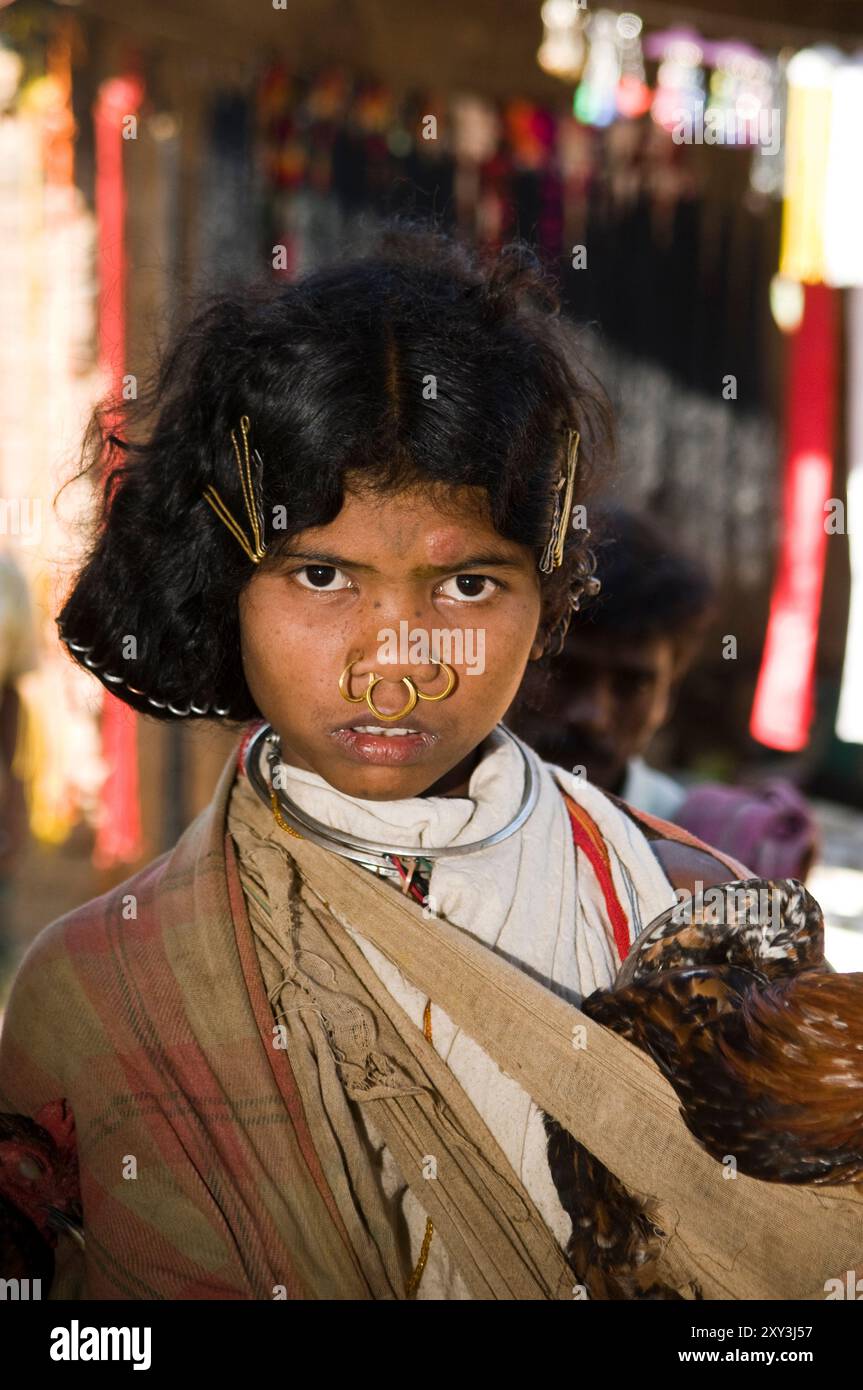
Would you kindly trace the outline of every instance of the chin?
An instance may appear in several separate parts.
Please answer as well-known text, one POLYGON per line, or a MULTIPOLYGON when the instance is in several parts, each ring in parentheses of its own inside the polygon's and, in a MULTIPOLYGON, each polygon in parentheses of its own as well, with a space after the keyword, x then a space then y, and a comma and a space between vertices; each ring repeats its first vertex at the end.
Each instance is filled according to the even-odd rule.
POLYGON ((375 801, 393 801, 419 796, 444 774, 423 772, 416 768, 408 769, 378 767, 345 769, 340 767, 320 773, 328 783, 337 790, 356 799, 375 801))

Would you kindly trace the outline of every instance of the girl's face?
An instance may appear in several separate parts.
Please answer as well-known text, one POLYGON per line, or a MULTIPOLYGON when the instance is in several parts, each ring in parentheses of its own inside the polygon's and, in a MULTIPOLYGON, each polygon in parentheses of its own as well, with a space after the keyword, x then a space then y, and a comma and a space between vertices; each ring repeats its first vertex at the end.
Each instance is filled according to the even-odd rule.
POLYGON ((257 706, 281 738, 283 762, 319 775, 332 786, 356 798, 391 801, 425 793, 465 794, 474 751, 502 717, 517 693, 527 661, 540 656, 541 593, 534 557, 529 548, 501 537, 488 519, 486 494, 479 488, 441 486, 435 495, 417 488, 388 498, 347 490, 341 512, 331 524, 299 532, 285 555, 263 565, 239 595, 242 658, 246 679, 257 706), (401 678, 410 676, 420 693, 434 695, 446 689, 447 674, 434 663, 436 653, 455 670, 455 684, 448 697, 436 702, 421 700, 399 720, 382 722, 363 701, 349 704, 339 691, 339 676, 350 661, 355 662, 345 682, 349 695, 363 696, 372 672, 383 678, 371 694, 380 713, 396 714, 410 698, 401 678))

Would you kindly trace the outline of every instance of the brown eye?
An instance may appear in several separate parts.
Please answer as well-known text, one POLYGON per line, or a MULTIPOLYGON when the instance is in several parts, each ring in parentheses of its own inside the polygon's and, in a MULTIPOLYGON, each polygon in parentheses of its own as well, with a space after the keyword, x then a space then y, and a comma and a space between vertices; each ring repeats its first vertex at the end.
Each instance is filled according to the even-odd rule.
POLYGON ((489 576, 470 574, 461 574, 445 581, 441 589, 443 596, 469 601, 475 601, 488 598, 498 589, 503 587, 501 583, 489 576), (444 585, 457 585, 457 592, 444 593, 444 585))
POLYGON ((303 587, 320 591, 334 592, 349 586, 349 581, 342 571, 332 565, 306 565, 294 572, 294 576, 303 587), (333 583, 340 578, 346 583, 333 583), (301 577, 308 576, 308 583, 301 577))

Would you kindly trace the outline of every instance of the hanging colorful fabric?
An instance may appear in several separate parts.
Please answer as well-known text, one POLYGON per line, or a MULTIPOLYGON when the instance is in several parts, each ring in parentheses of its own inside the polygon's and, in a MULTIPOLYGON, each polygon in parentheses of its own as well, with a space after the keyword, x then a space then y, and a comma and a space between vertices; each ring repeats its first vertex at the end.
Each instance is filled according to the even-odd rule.
POLYGON ((787 113, 785 147, 785 194, 780 255, 780 274, 813 285, 825 279, 824 244, 824 215, 826 167, 825 153, 829 144, 831 97, 834 63, 828 55, 812 49, 798 52, 787 65, 787 113))
POLYGON ((576 81, 581 73, 585 57, 584 20, 584 7, 575 0, 546 0, 541 9, 541 18, 544 28, 542 41, 536 55, 539 65, 546 71, 565 80, 576 81))
POLYGON ((850 291, 847 297, 847 334, 848 346, 847 391, 848 410, 847 421, 848 455, 847 506, 845 525, 848 539, 851 576, 851 595, 843 671, 836 727, 837 738, 848 743, 863 743, 863 286, 850 291))
POLYGON ((617 88, 617 111, 621 117, 633 119, 645 114, 651 107, 652 94, 647 84, 641 38, 643 24, 640 17, 632 13, 624 13, 617 16, 616 27, 619 49, 620 75, 617 88))
POLYGON ((863 126, 863 59, 838 66, 833 77, 829 145, 827 151, 825 184, 824 237, 825 281, 834 286, 863 286, 863 181, 859 176, 860 131, 863 126))
POLYGON ((771 125, 777 131, 777 141, 757 142, 753 149, 750 171, 750 188, 757 194, 774 199, 781 199, 783 195, 785 163, 785 134, 787 130, 787 86, 786 75, 788 60, 787 54, 781 53, 777 57, 768 60, 770 72, 770 92, 767 104, 771 125))
POLYGON ((456 165, 454 188, 457 227, 463 236, 471 239, 477 235, 480 203, 481 169, 494 155, 499 143, 500 119, 497 109, 487 100, 471 95, 459 94, 452 97, 451 116, 453 135, 453 149, 456 165))
POLYGON ((644 43, 644 52, 649 59, 658 60, 657 85, 651 109, 652 120, 670 132, 692 130, 693 124, 704 110, 704 78, 701 67, 704 57, 705 42, 694 30, 684 27, 675 28, 651 34, 644 43))
POLYGON ((848 743, 863 743, 863 193, 860 179, 854 176, 863 106, 863 64, 859 62, 845 64, 835 73, 830 142, 827 164, 824 240, 826 272, 831 284, 853 286, 847 296, 847 414, 848 470, 845 525, 848 540, 851 575, 851 592, 845 653, 836 728, 837 738, 848 743))
POLYGON ((617 16, 609 10, 600 10, 590 17, 588 26, 589 50, 582 77, 573 99, 573 113, 582 123, 599 127, 608 126, 615 119, 617 112, 617 89, 621 74, 621 69, 617 30, 617 16))
POLYGON ((103 384, 95 362, 95 296, 92 256, 95 243, 95 219, 75 178, 76 123, 73 108, 73 57, 82 41, 77 17, 57 13, 45 30, 24 43, 25 56, 0 43, 0 224, 3 228, 0 285, 4 332, 0 337, 0 410, 4 431, 0 460, 0 495, 8 507, 5 535, 25 573, 36 627, 37 665, 28 671, 22 662, 16 688, 23 703, 14 767, 25 787, 30 833, 39 844, 62 845, 76 826, 95 811, 104 771, 99 751, 99 715, 92 705, 101 687, 72 662, 58 641, 54 619, 77 554, 77 538, 89 495, 83 487, 57 500, 58 464, 66 449, 57 443, 74 439, 102 394, 103 384))
POLYGON ((826 506, 831 483, 836 362, 836 293, 821 284, 806 286, 803 318, 799 330, 790 338, 787 400, 786 461, 779 562, 772 596, 766 639, 750 725, 752 736, 769 747, 794 752, 806 746, 813 715, 814 664, 827 535, 826 506))
MULTIPOLYGON (((197 261, 200 279, 216 287, 229 277, 241 282, 259 271, 259 248, 256 236, 249 230, 258 224, 258 191, 253 175, 253 138, 254 116, 252 103, 245 93, 231 89, 215 91, 209 101, 201 133, 203 141, 199 185, 200 202, 197 223, 197 261)), ((289 272, 293 248, 288 244, 283 265, 279 252, 273 252, 273 271, 275 279, 289 272)), ((292 159, 285 150, 282 155, 286 165, 292 159)), ((297 150, 294 144, 293 160, 296 164, 297 150)), ((299 180, 299 174, 294 167, 294 176, 299 180)))
POLYGON ((767 146, 774 159, 779 150, 779 126, 771 109, 772 79, 771 65, 761 53, 747 44, 735 41, 725 41, 710 45, 708 55, 713 71, 709 83, 709 93, 705 116, 705 128, 712 126, 720 137, 713 142, 729 146, 767 146))
MULTIPOLYGON (((125 361, 125 297, 126 283, 124 146, 143 96, 143 86, 135 76, 112 78, 101 84, 94 112, 96 137, 96 201, 99 243, 99 328, 100 362, 112 399, 121 399, 125 361)), ((119 862, 132 862, 141 856, 142 841, 137 752, 137 720, 130 708, 106 691, 103 698, 102 745, 109 772, 101 791, 101 812, 92 859, 98 868, 108 868, 119 862)), ((120 420, 112 420, 108 428, 121 428, 120 420)))

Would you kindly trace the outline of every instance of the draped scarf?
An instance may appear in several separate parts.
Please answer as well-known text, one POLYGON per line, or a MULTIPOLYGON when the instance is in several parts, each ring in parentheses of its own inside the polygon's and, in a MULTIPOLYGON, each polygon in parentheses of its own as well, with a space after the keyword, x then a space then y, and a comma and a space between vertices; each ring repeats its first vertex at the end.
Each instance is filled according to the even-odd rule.
MULTIPOLYGON (((671 890, 644 838, 598 790, 541 761, 527 745, 495 728, 483 743, 465 796, 428 796, 382 801, 354 798, 336 789, 315 773, 280 763, 280 784, 305 812, 330 826, 378 842, 426 847, 472 844, 511 821, 521 803, 528 764, 540 788, 535 807, 518 833, 476 852, 432 860, 428 902, 431 915, 455 923, 572 1001, 612 979, 633 934, 674 899, 671 890), (581 799, 603 818, 610 873, 630 908, 619 915, 628 928, 624 942, 616 941, 603 893, 588 860, 578 865, 560 782, 579 787, 581 799)), ((561 1247, 572 1229, 550 1174, 542 1111, 514 1078, 506 1076, 469 1034, 456 1026, 435 1001, 430 1001, 433 1045, 475 1105, 561 1247)), ((375 1122, 377 1107, 361 1105, 355 1113, 339 1115, 360 1143, 346 1145, 343 1131, 336 1149, 359 1170, 343 1177, 349 1191, 363 1191, 366 1206, 372 1200, 389 1249, 396 1247, 399 1264, 411 1270, 422 1251, 428 1213, 418 1194, 428 1192, 428 1183, 412 1188, 375 1122)), ((287 955, 259 861, 253 871, 261 834, 284 847, 285 837, 242 778, 233 793, 229 816, 260 961, 278 1018, 295 1010, 297 962, 287 955)), ((420 1031, 427 1000, 392 962, 348 921, 342 924, 379 980, 420 1031)), ((420 1297, 471 1298, 470 1289, 439 1234, 432 1242, 420 1286, 420 1297)), ((329 1061, 318 1052, 308 1083, 329 1061)))

